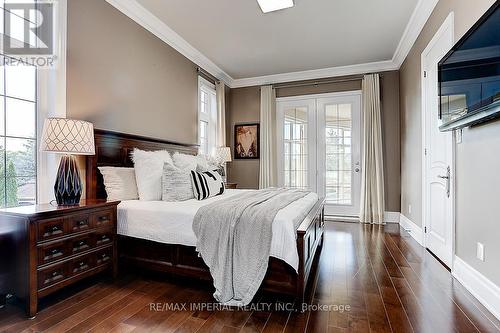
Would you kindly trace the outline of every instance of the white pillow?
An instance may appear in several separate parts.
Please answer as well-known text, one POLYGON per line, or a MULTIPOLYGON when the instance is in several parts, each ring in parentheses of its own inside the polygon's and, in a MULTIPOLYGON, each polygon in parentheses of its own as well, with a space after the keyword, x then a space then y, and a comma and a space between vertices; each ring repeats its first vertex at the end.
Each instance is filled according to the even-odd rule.
POLYGON ((208 163, 206 159, 201 155, 196 156, 194 155, 190 155, 176 152, 175 154, 174 152, 173 159, 174 165, 178 168, 182 170, 196 170, 197 166, 199 165, 205 168, 208 168, 208 163))
POLYGON ((116 167, 97 167, 103 176, 104 184, 107 195, 107 200, 135 200, 139 198, 135 176, 134 168, 116 167))
POLYGON ((164 163, 173 163, 169 153, 165 150, 155 151, 145 151, 135 148, 132 154, 132 160, 133 160, 139 196, 140 200, 152 201, 161 200, 162 196, 162 176, 164 163))

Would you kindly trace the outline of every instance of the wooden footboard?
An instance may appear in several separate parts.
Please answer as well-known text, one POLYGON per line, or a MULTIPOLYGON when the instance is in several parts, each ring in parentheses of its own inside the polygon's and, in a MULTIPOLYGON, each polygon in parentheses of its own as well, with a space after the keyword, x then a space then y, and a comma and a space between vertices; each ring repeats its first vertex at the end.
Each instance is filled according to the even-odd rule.
POLYGON ((310 212, 306 218, 299 227, 297 231, 297 247, 300 259, 299 264, 299 277, 296 291, 296 295, 303 301, 308 283, 311 278, 311 273, 323 243, 324 221, 324 199, 320 199, 310 212))

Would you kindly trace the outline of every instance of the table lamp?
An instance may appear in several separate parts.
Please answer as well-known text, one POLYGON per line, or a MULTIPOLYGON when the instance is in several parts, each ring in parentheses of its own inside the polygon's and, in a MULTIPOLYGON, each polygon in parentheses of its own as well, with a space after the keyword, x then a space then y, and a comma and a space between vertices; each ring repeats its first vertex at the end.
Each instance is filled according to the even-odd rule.
POLYGON ((47 118, 44 123, 40 151, 58 153, 63 155, 60 162, 54 187, 56 200, 58 205, 79 205, 82 190, 82 183, 79 172, 76 159, 74 155, 95 155, 94 133, 93 124, 85 121, 62 118, 47 118))
POLYGON ((219 147, 216 153, 216 157, 218 161, 221 165, 222 175, 224 182, 226 181, 226 172, 225 167, 226 169, 226 163, 232 161, 231 155, 231 151, 230 147, 219 147))

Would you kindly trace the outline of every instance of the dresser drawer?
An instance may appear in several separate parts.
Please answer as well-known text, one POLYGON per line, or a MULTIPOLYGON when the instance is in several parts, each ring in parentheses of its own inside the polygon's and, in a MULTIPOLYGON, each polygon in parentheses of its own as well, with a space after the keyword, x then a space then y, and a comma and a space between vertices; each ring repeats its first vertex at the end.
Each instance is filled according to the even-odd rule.
POLYGON ((75 233, 89 230, 91 227, 91 223, 90 214, 84 214, 80 215, 71 216, 68 218, 69 230, 70 232, 75 233))
POLYGON ((41 265, 47 264, 52 262, 63 258, 70 255, 67 244, 63 241, 59 242, 56 242, 44 245, 38 247, 38 264, 41 265))
POLYGON ((100 230, 97 230, 94 237, 95 237, 95 246, 100 247, 108 244, 112 244, 112 243, 114 239, 114 233, 112 229, 104 229, 100 230))
POLYGON ((107 227, 112 226, 113 222, 113 211, 112 209, 108 209, 106 210, 102 210, 95 212, 91 214, 91 218, 93 225, 93 227, 98 228, 107 227))
POLYGON ((77 258, 74 259, 70 261, 69 266, 71 275, 74 275, 82 273, 91 269, 95 267, 96 260, 95 257, 95 253, 91 253, 91 254, 77 258))
POLYGON ((55 238, 59 238, 65 235, 67 232, 65 228, 65 222, 64 218, 53 218, 55 219, 41 220, 37 222, 37 228, 38 242, 43 241, 50 240, 55 238))
POLYGON ((96 266, 100 266, 112 261, 113 255, 113 249, 114 248, 110 247, 99 251, 95 253, 96 262, 96 266))
POLYGON ((62 264, 55 265, 48 268, 43 269, 38 272, 38 289, 43 289, 53 285, 64 280, 65 279, 70 277, 69 267, 69 263, 60 263, 62 264))
POLYGON ((94 235, 90 234, 87 234, 87 235, 76 237, 68 241, 70 244, 70 250, 71 254, 77 254, 91 249, 94 248, 95 244, 95 239, 94 235))

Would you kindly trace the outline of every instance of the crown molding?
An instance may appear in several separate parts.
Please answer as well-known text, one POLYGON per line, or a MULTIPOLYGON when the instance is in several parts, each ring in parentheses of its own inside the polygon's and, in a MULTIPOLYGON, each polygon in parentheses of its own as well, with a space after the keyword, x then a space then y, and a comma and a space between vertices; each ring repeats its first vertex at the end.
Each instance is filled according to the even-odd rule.
POLYGON ((134 0, 105 0, 111 5, 128 17, 172 47, 191 61, 205 70, 215 77, 223 81, 230 86, 233 80, 230 76, 173 30, 162 21, 136 1, 134 0))
POLYGON ((433 11, 439 0, 419 0, 411 16, 393 56, 392 61, 397 67, 399 69, 408 55, 426 23, 433 11))
POLYGON ((318 79, 322 78, 352 75, 394 70, 398 69, 391 60, 390 60, 376 62, 327 68, 312 70, 293 72, 270 75, 256 77, 237 79, 233 80, 231 88, 235 88, 260 85, 281 83, 282 82, 290 82, 297 81, 318 79))
POLYGON ((223 81, 231 88, 270 84, 285 82, 308 80, 339 76, 354 75, 375 72, 394 70, 398 70, 406 58, 439 0, 419 0, 412 14, 391 60, 311 70, 237 79, 233 78, 179 35, 167 25, 135 0, 105 0, 110 4, 131 19, 172 47, 191 61, 205 70, 215 77, 223 81))

